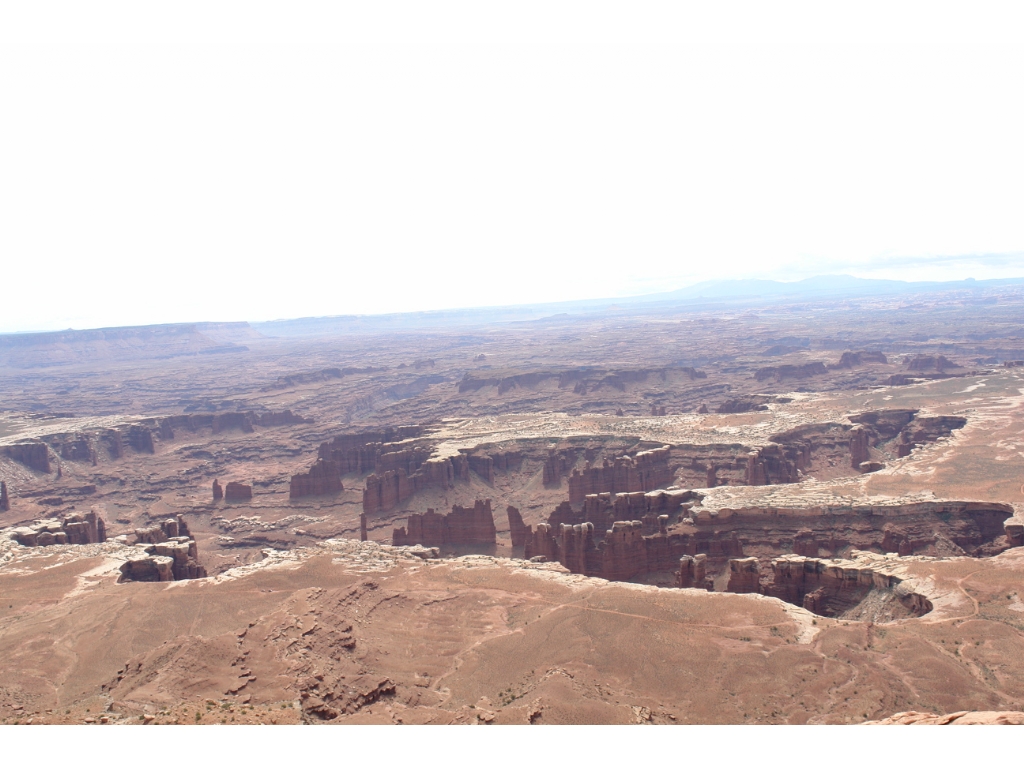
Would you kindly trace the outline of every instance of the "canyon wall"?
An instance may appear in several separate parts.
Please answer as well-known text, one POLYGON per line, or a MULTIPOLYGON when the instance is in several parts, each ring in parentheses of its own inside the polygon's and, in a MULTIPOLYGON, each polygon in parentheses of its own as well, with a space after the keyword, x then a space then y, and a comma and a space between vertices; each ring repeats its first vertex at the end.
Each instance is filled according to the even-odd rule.
POLYGON ((496 533, 491 506, 491 500, 476 501, 473 507, 467 508, 454 504, 450 513, 446 515, 437 514, 432 508, 423 514, 409 514, 406 527, 397 527, 393 530, 392 543, 396 546, 409 546, 420 545, 428 547, 496 545, 496 533))
POLYGON ((293 475, 290 480, 289 497, 293 499, 302 497, 322 495, 340 492, 344 489, 341 477, 342 473, 340 463, 328 460, 318 459, 307 473, 293 475))

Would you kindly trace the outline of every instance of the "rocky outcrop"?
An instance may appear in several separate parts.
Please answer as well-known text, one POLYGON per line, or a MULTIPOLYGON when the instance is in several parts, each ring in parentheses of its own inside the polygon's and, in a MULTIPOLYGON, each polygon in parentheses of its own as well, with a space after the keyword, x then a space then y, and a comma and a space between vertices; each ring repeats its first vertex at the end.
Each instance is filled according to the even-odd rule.
POLYGON ((760 589, 760 564, 757 558, 752 557, 729 560, 729 578, 727 591, 734 593, 758 593, 760 589))
POLYGON ((679 562, 680 569, 676 574, 676 587, 681 588, 711 589, 706 580, 706 567, 707 555, 703 554, 692 555, 684 555, 679 562))
POLYGON ((317 456, 322 459, 336 462, 340 465, 342 474, 365 474, 383 469, 377 466, 378 457, 385 453, 401 450, 399 446, 392 445, 422 436, 425 428, 416 425, 375 430, 337 436, 329 442, 321 443, 317 456))
POLYGON ((857 606, 875 589, 898 600, 901 610, 897 613, 920 616, 932 610, 930 599, 904 584, 904 578, 898 574, 891 559, 858 552, 854 554, 855 560, 824 560, 796 555, 784 556, 771 561, 772 579, 755 591, 799 605, 816 614, 839 617, 857 606))
POLYGON ((363 497, 363 511, 368 514, 392 510, 419 491, 430 489, 446 489, 454 486, 456 480, 469 481, 469 465, 467 457, 463 454, 452 457, 433 459, 424 462, 415 472, 409 473, 403 468, 386 471, 381 474, 372 474, 367 477, 363 497))
POLYGON ((10 504, 6 482, 0 481, 0 512, 5 512, 10 510, 10 504))
POLYGON ((243 484, 238 482, 228 482, 224 491, 224 497, 226 501, 247 501, 252 499, 252 486, 243 484))
POLYGON ((27 442, 3 447, 3 453, 10 458, 38 472, 50 473, 51 469, 48 446, 41 442, 27 442))
POLYGON ((559 485, 562 477, 566 475, 572 468, 576 461, 575 453, 569 451, 550 449, 543 465, 542 481, 545 486, 559 485))
POLYGON ((253 420, 250 414, 246 413, 221 413, 213 416, 212 427, 214 433, 219 433, 231 429, 237 429, 245 433, 249 433, 253 432, 253 420))
POLYGON ((900 433, 898 449, 898 456, 902 457, 910 454, 913 449, 951 435, 952 431, 963 428, 967 422, 966 418, 955 416, 942 416, 928 417, 916 416, 900 433))
POLYGON ((122 581, 135 581, 158 582, 202 578, 207 575, 205 567, 200 564, 197 545, 183 517, 179 515, 147 528, 136 529, 131 537, 135 544, 135 551, 120 568, 122 581))
POLYGON ((755 411, 768 411, 768 403, 775 401, 773 396, 761 395, 748 395, 741 397, 727 400, 719 405, 716 409, 716 413, 724 414, 754 412, 755 411))
POLYGON ((827 368, 821 360, 800 365, 786 365, 765 367, 757 370, 754 375, 755 380, 760 382, 771 379, 780 382, 791 379, 802 379, 827 374, 827 368))
POLYGON ((868 351, 863 350, 855 352, 848 351, 843 353, 840 360, 836 365, 831 367, 835 369, 850 369, 867 364, 887 364, 888 360, 882 352, 878 351, 868 351))
POLYGON ((451 513, 447 515, 439 515, 431 508, 424 514, 409 514, 407 521, 407 527, 395 528, 393 532, 393 546, 408 546, 421 545, 426 547, 471 546, 492 545, 496 544, 496 533, 491 506, 491 500, 477 500, 473 507, 469 508, 453 505, 451 513))
POLYGON ((670 447, 666 446, 662 448, 637 453, 634 457, 624 456, 616 458, 610 463, 606 458, 601 465, 588 464, 582 471, 574 470, 569 477, 569 494, 570 502, 575 503, 583 502, 587 495, 603 493, 622 493, 650 491, 670 484, 674 476, 669 466, 670 447))
POLYGON ((293 499, 304 497, 330 494, 339 492, 343 490, 341 467, 337 462, 322 459, 318 459, 307 473, 294 475, 290 478, 289 497, 293 499))
POLYGON ((94 510, 87 513, 77 513, 66 516, 59 521, 53 520, 38 521, 29 526, 15 528, 12 532, 14 539, 23 546, 32 547, 49 546, 59 544, 67 544, 82 545, 106 542, 106 523, 94 510))
POLYGON ((133 425, 128 428, 127 437, 128 443, 135 451, 143 453, 155 453, 155 447, 152 432, 147 427, 139 425, 133 425))
POLYGON ((516 507, 509 505, 506 510, 509 526, 511 541, 513 547, 525 546, 529 530, 525 524, 519 511, 516 507))
POLYGON ((929 372, 933 371, 941 373, 947 370, 961 368, 963 367, 949 360, 944 355, 916 355, 907 361, 906 366, 908 371, 925 372, 929 372))
POLYGON ((222 487, 217 479, 213 479, 212 492, 213 501, 216 502, 222 499, 224 494, 222 487))
POLYGON ((988 556, 1011 547, 1009 532, 1004 526, 1021 522, 1013 517, 1013 508, 1004 504, 954 501, 928 501, 906 503, 822 506, 810 508, 797 507, 693 508, 689 513, 693 525, 686 528, 704 536, 714 533, 738 538, 744 551, 766 558, 799 551, 804 553, 824 551, 834 556, 849 549, 903 554, 988 556))

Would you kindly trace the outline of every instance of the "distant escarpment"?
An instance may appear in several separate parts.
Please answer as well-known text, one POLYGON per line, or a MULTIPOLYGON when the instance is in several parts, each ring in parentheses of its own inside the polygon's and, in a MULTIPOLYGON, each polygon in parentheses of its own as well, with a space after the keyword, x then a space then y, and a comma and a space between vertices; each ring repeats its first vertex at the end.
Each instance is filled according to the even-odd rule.
POLYGON ((755 371, 754 376, 756 381, 774 380, 780 382, 791 379, 802 379, 829 373, 824 362, 816 361, 800 365, 787 365, 764 367, 755 371))
POLYGON ((868 351, 862 350, 856 352, 848 351, 843 353, 839 362, 835 365, 830 367, 834 369, 850 369, 868 364, 888 364, 888 359, 881 351, 868 351))
POLYGON ((308 384, 326 382, 343 378, 350 375, 380 372, 387 369, 371 367, 348 367, 342 368, 333 367, 312 371, 301 372, 279 376, 273 383, 262 387, 263 391, 270 391, 308 384))
POLYGON ((175 357, 244 352, 248 349, 242 342, 262 337, 246 323, 225 323, 204 322, 196 323, 141 326, 0 335, 0 366, 18 368, 43 368, 85 362, 132 360, 157 360, 175 357))
POLYGON ((407 521, 407 527, 394 528, 392 542, 395 546, 421 545, 429 547, 488 546, 496 544, 496 531, 491 508, 491 500, 476 501, 473 507, 469 508, 453 505, 451 513, 446 515, 437 514, 433 509, 428 509, 425 514, 409 514, 407 521))
POLYGON ((500 395, 517 388, 532 388, 550 382, 556 383, 558 389, 571 388, 577 394, 586 394, 606 387, 624 393, 630 384, 642 384, 654 379, 664 382, 671 377, 682 377, 690 381, 706 378, 706 373, 691 367, 663 367, 646 369, 610 370, 591 368, 559 369, 525 372, 510 371, 499 374, 485 375, 466 373, 458 385, 459 393, 477 392, 486 388, 495 388, 500 395))

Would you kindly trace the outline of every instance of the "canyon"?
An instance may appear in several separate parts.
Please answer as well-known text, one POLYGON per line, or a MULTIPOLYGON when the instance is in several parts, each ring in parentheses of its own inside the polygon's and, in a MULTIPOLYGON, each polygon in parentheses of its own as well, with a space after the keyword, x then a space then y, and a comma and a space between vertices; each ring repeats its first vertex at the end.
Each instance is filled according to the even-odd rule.
POLYGON ((624 722, 866 722, 912 712, 1024 711, 1024 697, 1009 677, 984 674, 1024 653, 1019 577, 1024 570, 1024 461, 1021 457, 1024 289, 990 288, 992 302, 958 291, 906 297, 630 306, 449 326, 358 323, 203 324, 0 337, 0 546, 0 674, 0 721, 78 722, 100 710, 110 722, 179 722, 200 708, 200 722, 624 722), (63 652, 44 627, 56 626, 76 658, 60 691, 45 682, 63 652))

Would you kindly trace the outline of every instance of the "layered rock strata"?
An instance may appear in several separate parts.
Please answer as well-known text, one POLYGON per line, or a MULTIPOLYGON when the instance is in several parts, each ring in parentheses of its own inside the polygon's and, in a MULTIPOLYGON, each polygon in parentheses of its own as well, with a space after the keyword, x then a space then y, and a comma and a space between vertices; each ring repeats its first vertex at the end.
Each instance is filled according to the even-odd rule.
POLYGON ((573 503, 582 502, 587 495, 602 493, 622 493, 650 491, 671 484, 673 477, 669 464, 671 450, 669 446, 661 448, 637 453, 634 457, 624 456, 616 458, 612 461, 604 460, 601 465, 587 465, 582 472, 575 469, 569 477, 569 500, 573 503))
POLYGON ((224 497, 226 501, 246 501, 252 499, 252 486, 243 484, 238 482, 228 482, 224 490, 224 497))
POLYGON ((427 547, 496 545, 496 529, 494 523, 490 499, 476 501, 473 507, 469 508, 453 505, 451 513, 444 515, 438 514, 431 508, 424 514, 409 514, 406 527, 396 527, 393 532, 392 543, 396 546, 409 546, 420 545, 427 547))
POLYGON ((363 511, 369 514, 392 510, 419 491, 430 489, 446 489, 454 486, 456 480, 469 481, 469 465, 467 457, 463 454, 451 457, 426 460, 412 473, 403 468, 388 470, 380 474, 372 474, 367 477, 363 497, 363 511))
POLYGON ((340 492, 344 489, 341 477, 341 466, 336 462, 322 459, 318 459, 307 473, 294 475, 290 478, 289 497, 294 499, 309 496, 325 495, 340 492))
POLYGON ((839 616, 856 607, 874 590, 895 597, 910 616, 921 616, 933 609, 931 601, 906 583, 895 567, 897 563, 891 558, 874 556, 869 553, 853 552, 854 560, 825 560, 794 555, 784 556, 771 561, 772 578, 757 589, 733 590, 731 581, 729 591, 755 591, 799 605, 816 614, 830 616, 839 616))
POLYGON ((48 446, 44 443, 40 442, 30 442, 6 446, 2 449, 5 455, 14 460, 19 462, 32 469, 39 472, 50 473, 51 469, 48 446))
POLYGON ((122 581, 154 581, 158 582, 202 578, 207 575, 205 567, 200 564, 197 546, 183 517, 179 515, 163 521, 157 525, 137 530, 132 534, 136 551, 120 568, 122 581))
POLYGON ((0 481, 0 512, 5 512, 10 510, 10 504, 6 482, 0 481))
POLYGON ((65 544, 83 545, 106 542, 106 523, 94 510, 87 513, 76 513, 65 517, 59 521, 53 520, 38 521, 29 526, 15 528, 12 532, 15 541, 27 547, 37 547, 65 544))
POLYGON ((509 526, 511 542, 513 547, 525 546, 529 530, 525 524, 519 511, 516 507, 509 505, 506 510, 509 526))

